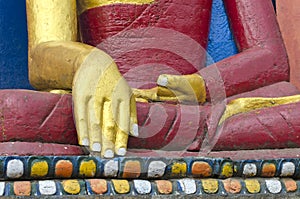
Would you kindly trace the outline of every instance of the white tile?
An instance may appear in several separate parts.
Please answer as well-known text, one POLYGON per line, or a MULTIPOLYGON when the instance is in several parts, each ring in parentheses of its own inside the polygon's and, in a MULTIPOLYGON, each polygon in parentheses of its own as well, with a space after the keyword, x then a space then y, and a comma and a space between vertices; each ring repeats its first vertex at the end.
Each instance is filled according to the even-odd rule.
POLYGON ((284 162, 282 165, 281 173, 282 174, 280 175, 285 177, 294 175, 295 169, 295 164, 291 162, 284 162))
POLYGON ((149 181, 145 180, 134 180, 134 186, 138 194, 142 194, 140 195, 146 194, 150 194, 151 190, 151 183, 149 181))
POLYGON ((47 180, 43 181, 39 181, 39 190, 42 195, 54 195, 56 192, 57 191, 55 181, 47 180))
POLYGON ((163 176, 165 172, 165 169, 167 165, 164 162, 160 161, 153 161, 149 164, 148 169, 148 177, 153 178, 158 178, 163 176))
POLYGON ((196 193, 197 190, 195 180, 191 179, 183 179, 178 181, 181 188, 183 192, 185 192, 187 194, 192 194, 196 193))
POLYGON ((9 160, 7 166, 6 174, 8 178, 12 178, 14 179, 22 177, 24 173, 24 165, 22 161, 17 159, 12 159, 14 160, 9 160))
POLYGON ((257 168, 255 164, 251 163, 248 163, 244 165, 243 171, 243 175, 248 176, 256 176, 257 172, 257 168))
POLYGON ((111 160, 107 162, 106 163, 104 167, 104 176, 109 177, 117 177, 119 169, 118 163, 119 162, 115 160, 111 160))
POLYGON ((5 191, 5 182, 0 182, 0 196, 3 196, 5 191))
POLYGON ((266 180, 266 184, 267 188, 270 193, 277 194, 281 192, 282 188, 282 186, 279 180, 275 179, 268 179, 270 180, 266 180))

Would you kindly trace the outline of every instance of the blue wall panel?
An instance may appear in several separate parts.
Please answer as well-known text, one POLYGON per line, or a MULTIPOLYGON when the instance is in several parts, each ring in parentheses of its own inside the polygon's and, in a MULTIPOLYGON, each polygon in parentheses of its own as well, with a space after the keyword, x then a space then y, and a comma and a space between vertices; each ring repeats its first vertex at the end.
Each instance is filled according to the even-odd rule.
POLYGON ((0 0, 0 88, 31 88, 28 80, 27 59, 27 38, 26 17, 25 0, 0 0))
POLYGON ((208 47, 207 52, 208 56, 207 61, 207 65, 209 65, 215 62, 217 62, 225 58, 233 55, 237 53, 237 49, 232 35, 230 29, 228 19, 225 10, 224 5, 222 0, 214 0, 213 2, 213 6, 211 19, 210 30, 208 47))

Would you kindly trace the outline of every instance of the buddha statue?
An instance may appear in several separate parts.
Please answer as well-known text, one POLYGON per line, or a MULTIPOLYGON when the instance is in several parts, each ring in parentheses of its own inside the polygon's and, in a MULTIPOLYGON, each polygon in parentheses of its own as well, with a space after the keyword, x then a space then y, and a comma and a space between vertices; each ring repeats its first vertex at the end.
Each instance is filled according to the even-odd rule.
MULTIPOLYGON (((125 156, 128 142, 128 148, 148 149, 198 151, 276 148, 299 147, 300 143, 297 138, 300 129, 291 126, 299 126, 299 114, 295 111, 299 105, 299 90, 289 83, 289 68, 287 56, 271 0, 224 0, 225 6, 239 53, 209 66, 205 67, 212 0, 197 0, 188 2, 183 0, 76 0, 26 0, 29 40, 29 76, 32 86, 40 91, 63 92, 72 90, 72 100, 68 98, 63 106, 70 108, 72 103, 79 145, 85 146, 107 158, 111 158, 115 155, 125 156), (283 139, 281 134, 288 127, 290 136, 283 139), (270 116, 275 113, 279 113, 275 118, 270 116), (257 142, 257 136, 263 137, 257 142), (134 135, 129 140, 127 135, 134 135)), ((40 134, 42 142, 58 142, 49 139, 40 134)), ((33 141, 24 139, 21 141, 33 141)))

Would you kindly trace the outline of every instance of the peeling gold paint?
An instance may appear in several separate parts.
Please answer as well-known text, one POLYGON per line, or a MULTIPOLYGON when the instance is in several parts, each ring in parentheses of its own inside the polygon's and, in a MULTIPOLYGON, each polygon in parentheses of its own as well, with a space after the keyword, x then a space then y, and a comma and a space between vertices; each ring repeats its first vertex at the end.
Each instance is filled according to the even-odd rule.
POLYGON ((300 95, 296 95, 292 96, 276 98, 242 98, 236 99, 231 101, 227 104, 226 109, 222 117, 219 122, 219 126, 221 124, 227 119, 235 115, 242 113, 246 113, 251 111, 254 110, 263 109, 261 108, 275 107, 280 105, 284 105, 294 103, 300 102, 300 95))

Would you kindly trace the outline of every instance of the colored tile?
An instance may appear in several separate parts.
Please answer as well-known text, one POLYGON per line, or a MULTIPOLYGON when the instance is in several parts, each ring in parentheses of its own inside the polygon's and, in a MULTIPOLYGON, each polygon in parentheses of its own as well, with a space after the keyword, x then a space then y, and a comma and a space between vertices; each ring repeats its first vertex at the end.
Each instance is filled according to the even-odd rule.
POLYGON ((212 179, 203 179, 205 180, 201 180, 203 189, 205 193, 212 194, 214 194, 218 192, 219 186, 218 180, 212 179))
POLYGON ((232 162, 227 162, 222 165, 220 177, 224 178, 228 178, 233 176, 234 169, 233 164, 232 162))
POLYGON ((291 162, 284 162, 282 165, 281 174, 280 176, 284 177, 293 176, 295 172, 295 164, 291 162))
POLYGON ((243 170, 243 175, 247 177, 252 177, 257 175, 257 166, 253 163, 248 163, 244 165, 243 170))
POLYGON ((164 176, 166 167, 168 165, 162 161, 154 161, 150 162, 150 163, 148 167, 148 177, 151 178, 158 178, 164 176))
POLYGON ((83 177, 94 177, 96 173, 96 164, 94 160, 82 160, 80 164, 79 171, 79 175, 83 177))
POLYGON ((5 182, 0 182, 0 196, 3 196, 5 191, 5 182))
POLYGON ((182 179, 178 181, 180 188, 185 194, 192 194, 196 193, 197 189, 196 184, 194 179, 182 179))
POLYGON ((7 164, 7 168, 6 173, 7 177, 10 178, 14 179, 22 177, 24 173, 24 165, 22 161, 17 159, 12 159, 14 160, 9 160, 7 164))
POLYGON ((264 177, 274 177, 276 172, 276 165, 273 163, 264 163, 262 167, 261 176, 264 177))
POLYGON ((282 188, 281 182, 279 180, 275 179, 267 179, 266 182, 266 186, 268 191, 273 194, 277 194, 281 192, 282 188))
POLYGON ((55 176, 61 178, 70 178, 72 176, 73 170, 73 165, 71 161, 67 160, 60 160, 56 163, 55 168, 55 176))
POLYGON ((106 162, 104 166, 104 176, 107 177, 117 177, 119 169, 119 164, 117 160, 111 160, 107 162, 106 162))
POLYGON ((80 184, 78 180, 66 180, 62 182, 62 185, 65 192, 69 194, 74 195, 79 194, 81 190, 80 184))
POLYGON ((126 180, 112 180, 112 183, 114 187, 115 192, 119 194, 125 194, 129 193, 130 189, 130 186, 128 181, 126 180))
POLYGON ((173 185, 171 181, 165 180, 159 180, 155 181, 156 183, 157 189, 159 194, 171 194, 173 191, 173 185))
POLYGON ((17 181, 13 183, 14 194, 17 196, 30 196, 31 194, 31 185, 30 181, 17 181))
POLYGON ((260 184, 258 180, 254 179, 246 179, 245 182, 246 188, 248 192, 252 194, 259 193, 260 191, 260 184))
POLYGON ((138 178, 140 176, 141 172, 141 165, 140 161, 126 161, 123 169, 123 173, 122 177, 125 178, 138 178))
POLYGON ((292 179, 283 179, 283 182, 285 186, 287 192, 293 192, 297 191, 298 186, 297 185, 296 181, 292 179))
POLYGON ((106 180, 98 179, 90 179, 89 181, 91 188, 93 192, 93 193, 98 194, 104 194, 108 191, 107 182, 106 180))
POLYGON ((40 181, 38 182, 39 190, 42 196, 43 195, 52 195, 56 194, 57 190, 55 181, 50 180, 46 180, 44 181, 40 181))
POLYGON ((31 171, 30 176, 33 177, 45 177, 48 173, 49 167, 47 162, 45 161, 33 161, 31 165, 31 171))
POLYGON ((178 177, 185 177, 187 172, 187 164, 184 162, 175 162, 177 163, 173 163, 171 170, 172 176, 175 177, 173 176, 178 177))
POLYGON ((225 189, 227 193, 236 194, 241 192, 242 186, 240 181, 236 179, 234 179, 228 178, 230 179, 223 180, 223 184, 225 189))
POLYGON ((134 186, 137 193, 141 195, 150 194, 152 189, 151 184, 149 181, 145 180, 134 180, 133 183, 134 181, 134 186))
POLYGON ((192 172, 193 176, 198 177, 210 177, 212 174, 212 169, 210 165, 206 162, 202 161, 197 161, 192 164, 192 172))

